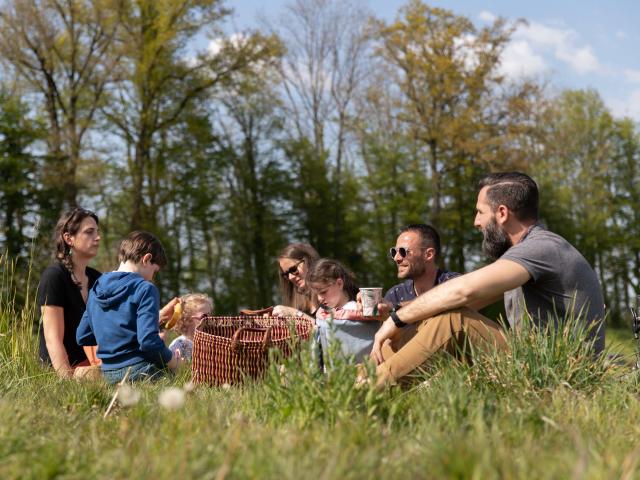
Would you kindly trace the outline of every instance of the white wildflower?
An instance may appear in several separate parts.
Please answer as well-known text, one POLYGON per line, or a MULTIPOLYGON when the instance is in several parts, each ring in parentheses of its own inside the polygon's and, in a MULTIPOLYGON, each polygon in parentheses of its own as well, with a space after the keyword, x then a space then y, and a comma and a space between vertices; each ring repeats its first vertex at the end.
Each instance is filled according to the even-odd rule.
POLYGON ((186 396, 184 390, 175 387, 171 387, 164 390, 159 394, 158 399, 159 404, 164 408, 168 410, 177 410, 183 407, 185 402, 186 396))
POLYGON ((135 389, 130 385, 125 383, 119 387, 118 393, 117 400, 120 405, 124 407, 130 407, 135 405, 139 402, 141 395, 139 391, 135 389))
POLYGON ((425 380, 419 384, 416 388, 418 389, 416 390, 425 390, 430 388, 431 386, 431 381, 429 380, 425 380))
POLYGON ((229 383, 225 383, 220 387, 224 390, 228 390, 232 387, 231 386, 229 383))

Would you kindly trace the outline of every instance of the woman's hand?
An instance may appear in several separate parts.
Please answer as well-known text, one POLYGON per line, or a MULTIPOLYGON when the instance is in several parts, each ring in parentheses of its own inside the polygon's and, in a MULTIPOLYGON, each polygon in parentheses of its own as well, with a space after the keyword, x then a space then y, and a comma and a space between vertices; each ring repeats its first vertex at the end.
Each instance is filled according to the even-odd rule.
POLYGON ((294 316, 299 316, 303 313, 294 308, 282 305, 278 305, 273 308, 271 315, 279 317, 294 316))
POLYGON ((276 305, 271 314, 264 314, 265 317, 271 316, 284 317, 293 317, 301 319, 306 319, 312 322, 316 322, 314 317, 294 308, 281 305, 276 305))

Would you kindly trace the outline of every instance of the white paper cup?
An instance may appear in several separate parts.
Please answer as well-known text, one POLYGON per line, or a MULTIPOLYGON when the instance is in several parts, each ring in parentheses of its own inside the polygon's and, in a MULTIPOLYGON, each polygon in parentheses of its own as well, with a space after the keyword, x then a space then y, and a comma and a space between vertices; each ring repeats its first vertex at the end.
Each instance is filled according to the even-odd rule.
POLYGON ((378 305, 382 299, 382 288, 373 287, 371 288, 360 288, 361 297, 363 308, 363 316, 367 317, 372 316, 378 316, 378 305))

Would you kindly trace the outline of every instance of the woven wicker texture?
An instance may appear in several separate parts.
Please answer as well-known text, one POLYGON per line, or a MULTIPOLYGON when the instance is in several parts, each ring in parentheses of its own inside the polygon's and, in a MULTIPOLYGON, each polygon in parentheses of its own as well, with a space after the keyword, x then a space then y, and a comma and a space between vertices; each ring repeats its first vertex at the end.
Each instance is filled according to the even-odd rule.
POLYGON ((239 384, 247 377, 256 379, 261 377, 268 366, 269 349, 275 348, 281 351, 283 355, 288 356, 301 345, 299 340, 308 340, 314 324, 310 319, 293 317, 229 316, 206 317, 197 328, 194 336, 192 370, 194 382, 218 386, 225 384, 239 384))

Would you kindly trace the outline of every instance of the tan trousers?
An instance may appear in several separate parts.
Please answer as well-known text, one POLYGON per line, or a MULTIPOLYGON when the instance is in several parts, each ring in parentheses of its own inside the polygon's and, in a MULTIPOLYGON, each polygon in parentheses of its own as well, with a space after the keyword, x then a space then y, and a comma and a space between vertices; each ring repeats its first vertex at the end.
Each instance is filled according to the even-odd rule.
POLYGON ((488 347, 503 350, 507 350, 507 343, 502 329, 498 324, 475 311, 467 308, 462 308, 443 313, 437 316, 418 322, 417 329, 410 339, 410 334, 402 332, 412 327, 412 324, 401 330, 398 338, 385 343, 382 348, 384 362, 377 367, 377 386, 396 383, 400 379, 425 363, 437 352, 445 351, 460 359, 470 359, 471 350, 484 350, 488 347))

